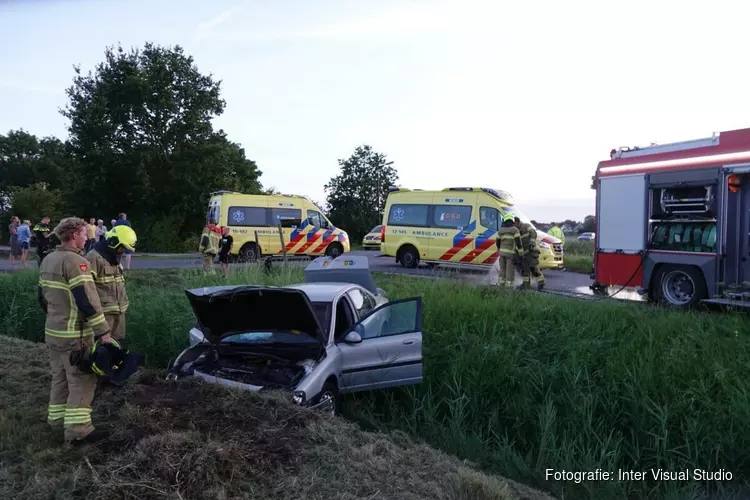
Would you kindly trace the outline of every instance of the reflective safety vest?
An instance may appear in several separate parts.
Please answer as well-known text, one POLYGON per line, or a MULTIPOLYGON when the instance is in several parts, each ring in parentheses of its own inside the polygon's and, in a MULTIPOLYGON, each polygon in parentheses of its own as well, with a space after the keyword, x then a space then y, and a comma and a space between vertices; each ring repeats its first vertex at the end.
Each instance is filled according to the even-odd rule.
POLYGON ((524 251, 521 239, 521 234, 518 228, 514 226, 505 226, 507 227, 502 227, 498 230, 497 241, 498 252, 501 256, 512 257, 518 255, 524 255, 524 251))
POLYGON ((203 231, 198 250, 200 253, 207 254, 218 254, 221 237, 217 230, 217 226, 206 226, 203 231))
POLYGON ((74 248, 60 247, 47 256, 41 263, 39 283, 39 299, 46 311, 45 334, 54 337, 72 339, 93 334, 102 335, 109 331, 109 326, 106 322, 88 261, 74 248))
POLYGON ((126 313, 129 303, 125 285, 124 272, 122 267, 119 263, 113 265, 102 255, 96 250, 92 250, 86 255, 86 259, 90 262, 90 267, 101 303, 103 313, 108 314, 126 313))

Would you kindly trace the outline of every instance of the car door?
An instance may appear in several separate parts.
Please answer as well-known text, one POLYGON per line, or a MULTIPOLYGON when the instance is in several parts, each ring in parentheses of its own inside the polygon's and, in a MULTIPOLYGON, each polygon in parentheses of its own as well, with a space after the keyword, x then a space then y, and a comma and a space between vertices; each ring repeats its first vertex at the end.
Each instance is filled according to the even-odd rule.
POLYGON ((421 383, 423 379, 422 350, 422 306, 421 297, 414 297, 390 302, 373 309, 357 322, 353 330, 361 336, 361 342, 349 343, 342 339, 337 341, 342 356, 341 369, 341 392, 354 392, 421 383))

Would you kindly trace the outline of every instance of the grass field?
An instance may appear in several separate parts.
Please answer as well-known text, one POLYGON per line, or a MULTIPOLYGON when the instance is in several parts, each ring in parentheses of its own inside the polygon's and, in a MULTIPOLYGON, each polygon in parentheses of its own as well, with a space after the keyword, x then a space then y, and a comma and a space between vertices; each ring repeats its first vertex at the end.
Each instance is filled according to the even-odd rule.
MULTIPOLYGON (((387 290, 391 299, 422 295, 424 302, 425 383, 418 387, 349 397, 344 401, 345 414, 371 429, 400 429, 456 456, 475 462, 485 469, 540 488, 565 498, 598 499, 652 498, 691 499, 706 491, 719 491, 713 498, 733 498, 729 493, 750 487, 750 435, 746 431, 750 415, 750 326, 746 317, 733 315, 689 314, 631 304, 603 301, 594 303, 543 295, 396 276, 377 276, 378 285, 387 290), (646 470, 731 471, 735 480, 728 483, 681 481, 545 481, 545 470, 588 471, 646 470)), ((203 277, 199 271, 131 271, 128 281, 131 304, 127 330, 134 349, 147 353, 150 367, 162 367, 187 343, 187 331, 194 323, 183 288, 225 282, 221 277, 203 277)), ((35 302, 36 273, 17 273, 0 277, 0 334, 40 341, 43 316, 35 302)), ((301 270, 280 270, 270 276, 254 268, 234 274, 228 282, 282 284, 302 281, 301 270)))
POLYGON ((568 270, 589 274, 592 273, 594 252, 594 242, 585 240, 577 240, 570 236, 570 240, 566 240, 564 247, 564 267, 568 270))

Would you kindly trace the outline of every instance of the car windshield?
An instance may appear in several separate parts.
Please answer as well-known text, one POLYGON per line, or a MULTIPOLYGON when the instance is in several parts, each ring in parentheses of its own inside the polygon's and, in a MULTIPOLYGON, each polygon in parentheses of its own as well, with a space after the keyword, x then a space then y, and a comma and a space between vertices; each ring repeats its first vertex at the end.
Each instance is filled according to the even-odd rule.
POLYGON ((377 225, 379 226, 375 226, 370 232, 372 233, 376 233, 381 231, 381 225, 377 225))
POLYGON ((330 327, 331 317, 331 312, 332 306, 330 302, 312 302, 313 310, 318 320, 323 327, 326 333, 330 327))
POLYGON ((318 342, 308 335, 300 333, 274 332, 249 332, 227 336, 222 339, 220 343, 227 344, 256 344, 279 343, 302 344, 313 344, 318 342))
POLYGON ((500 210, 504 213, 509 213, 514 217, 518 217, 523 223, 527 223, 531 224, 531 220, 516 206, 505 206, 500 210))

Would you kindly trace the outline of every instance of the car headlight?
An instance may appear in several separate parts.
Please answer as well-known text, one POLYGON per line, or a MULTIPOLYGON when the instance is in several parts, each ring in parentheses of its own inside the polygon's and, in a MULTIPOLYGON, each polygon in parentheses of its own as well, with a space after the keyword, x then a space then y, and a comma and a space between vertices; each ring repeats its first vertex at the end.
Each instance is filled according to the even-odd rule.
POLYGON ((300 405, 304 403, 306 399, 306 396, 304 391, 295 391, 292 396, 292 400, 295 404, 300 405))
POLYGON ((538 246, 541 248, 543 248, 547 249, 551 248, 549 244, 545 242, 538 242, 538 246))

